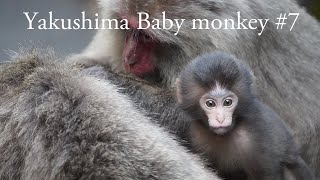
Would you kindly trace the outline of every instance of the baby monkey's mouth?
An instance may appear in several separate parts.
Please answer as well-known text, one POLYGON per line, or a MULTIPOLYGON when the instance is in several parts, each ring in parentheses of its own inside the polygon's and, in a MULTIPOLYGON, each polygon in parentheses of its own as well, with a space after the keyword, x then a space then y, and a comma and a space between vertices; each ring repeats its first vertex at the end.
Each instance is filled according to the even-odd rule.
POLYGON ((228 133, 232 128, 232 125, 225 127, 210 127, 210 132, 211 130, 214 134, 219 135, 224 135, 228 133))

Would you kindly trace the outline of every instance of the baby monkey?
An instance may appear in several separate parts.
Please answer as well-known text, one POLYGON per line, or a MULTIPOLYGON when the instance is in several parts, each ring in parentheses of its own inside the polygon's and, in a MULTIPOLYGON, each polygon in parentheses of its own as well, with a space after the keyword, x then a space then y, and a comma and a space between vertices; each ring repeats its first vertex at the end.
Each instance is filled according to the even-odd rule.
POLYGON ((280 180, 284 179, 311 180, 315 179, 311 171, 304 161, 300 156, 297 148, 292 137, 282 119, 272 110, 257 99, 253 91, 253 83, 251 70, 232 56, 222 53, 215 53, 202 56, 197 58, 188 65, 177 80, 177 97, 179 106, 191 116, 192 120, 191 131, 191 140, 194 150, 206 156, 212 166, 216 168, 221 175, 230 179, 239 179, 243 178, 253 180, 280 180))

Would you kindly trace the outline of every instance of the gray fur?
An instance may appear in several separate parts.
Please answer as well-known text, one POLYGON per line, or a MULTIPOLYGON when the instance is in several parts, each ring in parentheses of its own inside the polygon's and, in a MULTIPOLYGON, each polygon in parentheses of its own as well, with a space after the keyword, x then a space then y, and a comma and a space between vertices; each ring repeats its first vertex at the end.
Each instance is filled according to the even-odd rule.
POLYGON ((150 117, 150 120, 154 123, 159 125, 163 127, 171 133, 179 137, 181 143, 185 145, 189 145, 188 129, 190 125, 191 119, 178 107, 176 103, 176 99, 173 97, 175 93, 156 86, 149 83, 148 82, 132 76, 120 73, 116 73, 108 69, 104 69, 103 67, 95 66, 83 70, 82 72, 102 79, 106 79, 113 84, 117 85, 119 92, 128 95, 130 98, 137 106, 141 112, 150 117))
POLYGON ((117 92, 117 88, 107 81, 88 75, 57 61, 57 57, 52 53, 45 53, 34 49, 34 51, 16 55, 14 62, 0 66, 0 179, 120 179, 161 179, 165 180, 184 179, 220 179, 205 168, 198 158, 190 154, 183 148, 167 133, 162 129, 150 123, 148 119, 138 111, 127 97, 117 92))
MULTIPOLYGON (((200 30, 196 31, 190 29, 190 24, 185 23, 178 36, 174 36, 175 28, 171 31, 161 30, 148 30, 155 41, 161 41, 154 52, 156 66, 160 69, 161 84, 170 87, 174 85, 175 79, 188 62, 199 54, 215 51, 220 51, 235 55, 239 59, 245 60, 252 70, 256 78, 258 94, 262 101, 267 104, 279 114, 286 122, 293 134, 296 141, 301 148, 302 156, 315 172, 320 177, 320 147, 319 143, 320 129, 320 104, 318 99, 320 95, 320 65, 319 61, 320 55, 320 24, 292 0, 233 0, 229 1, 211 0, 193 0, 149 1, 145 0, 111 1, 102 0, 100 4, 104 18, 119 18, 117 12, 125 12, 132 16, 141 11, 149 12, 152 18, 161 18, 161 12, 166 11, 167 18, 183 18, 189 20, 194 18, 221 19, 231 18, 236 20, 236 12, 240 10, 242 18, 248 19, 269 18, 269 22, 261 36, 257 35, 260 29, 254 30, 200 30), (275 22, 281 13, 301 13, 292 31, 288 30, 295 18, 289 18, 284 29, 276 29, 275 22)), ((121 58, 124 40, 124 31, 112 30, 100 30, 83 53, 73 58, 85 64, 98 63, 111 66, 115 71, 123 71, 121 58), (89 57, 92 61, 86 62, 89 57)))
MULTIPOLYGON (((230 175, 238 171, 244 171, 249 180, 267 179, 274 180, 288 179, 283 176, 284 169, 288 169, 292 171, 296 179, 303 180, 313 180, 315 179, 309 168, 301 158, 292 137, 282 119, 271 109, 257 99, 252 86, 252 78, 250 73, 250 69, 233 57, 224 53, 212 53, 198 57, 183 70, 177 83, 180 107, 193 118, 193 122, 190 131, 192 141, 193 149, 202 153, 217 167, 219 173, 223 171, 230 175), (218 83, 221 88, 236 94, 239 101, 228 108, 236 107, 232 114, 232 123, 226 133, 217 135, 214 130, 209 129, 216 126, 210 125, 209 121, 216 120, 212 114, 218 113, 213 109, 222 108, 217 103, 215 107, 206 109, 199 103, 200 99, 205 94, 207 99, 213 98, 218 103, 218 95, 214 95, 217 85, 218 83)), ((226 118, 226 114, 231 112, 225 108, 223 114, 223 118, 226 118)), ((227 93, 221 93, 226 99, 231 96, 227 93)))

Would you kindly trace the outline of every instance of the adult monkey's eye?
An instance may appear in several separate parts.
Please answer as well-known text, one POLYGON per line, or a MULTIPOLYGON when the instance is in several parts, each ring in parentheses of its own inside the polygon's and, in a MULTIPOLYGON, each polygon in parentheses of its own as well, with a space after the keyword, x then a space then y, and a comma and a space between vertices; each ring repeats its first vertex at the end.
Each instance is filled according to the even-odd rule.
POLYGON ((231 99, 226 99, 223 104, 225 106, 231 106, 233 102, 231 99))
POLYGON ((212 108, 210 107, 215 107, 216 105, 214 101, 212 100, 207 100, 206 102, 206 106, 212 108))

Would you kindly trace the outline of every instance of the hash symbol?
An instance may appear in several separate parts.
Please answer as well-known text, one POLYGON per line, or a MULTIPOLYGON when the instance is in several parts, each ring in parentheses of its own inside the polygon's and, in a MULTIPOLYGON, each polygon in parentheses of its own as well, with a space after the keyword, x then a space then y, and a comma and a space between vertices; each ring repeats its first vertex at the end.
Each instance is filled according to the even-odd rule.
POLYGON ((278 26, 275 28, 280 29, 278 28, 282 29, 284 27, 282 26, 286 24, 285 21, 287 19, 286 14, 285 12, 282 17, 282 13, 281 12, 280 17, 276 18, 278 19, 278 22, 276 23, 274 23, 278 26))

